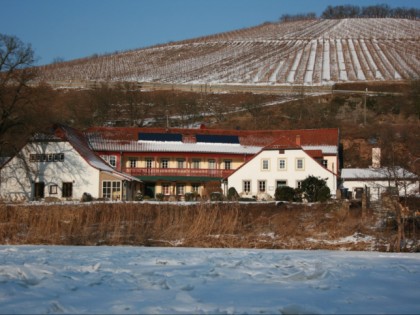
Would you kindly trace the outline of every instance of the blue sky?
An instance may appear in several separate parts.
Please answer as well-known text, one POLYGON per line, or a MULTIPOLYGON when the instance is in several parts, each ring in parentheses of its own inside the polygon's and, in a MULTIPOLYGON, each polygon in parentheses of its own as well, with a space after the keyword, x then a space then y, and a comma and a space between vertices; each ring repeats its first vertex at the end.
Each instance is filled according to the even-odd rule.
POLYGON ((0 33, 19 37, 23 42, 31 44, 38 59, 37 64, 47 64, 58 58, 68 60, 85 57, 92 55, 146 47, 157 44, 191 38, 258 25, 267 21, 272 22, 277 21, 284 14, 292 14, 314 12, 319 16, 328 5, 338 5, 349 4, 363 6, 386 3, 392 7, 400 6, 420 8, 420 0, 0 0, 0 33))

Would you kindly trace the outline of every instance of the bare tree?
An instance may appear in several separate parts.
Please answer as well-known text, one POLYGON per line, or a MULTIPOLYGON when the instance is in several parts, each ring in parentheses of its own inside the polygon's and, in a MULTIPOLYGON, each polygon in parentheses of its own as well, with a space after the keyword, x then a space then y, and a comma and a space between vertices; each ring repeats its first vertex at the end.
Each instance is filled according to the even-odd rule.
MULTIPOLYGON (((41 111, 43 116, 46 113, 39 110, 38 105, 38 101, 42 101, 43 93, 39 94, 37 87, 31 86, 37 74, 37 70, 31 66, 34 64, 34 53, 30 45, 24 43, 16 37, 0 34, 0 154, 5 154, 5 151, 9 151, 13 148, 16 141, 16 134, 22 134, 23 131, 29 131, 33 129, 34 123, 33 119, 34 111, 41 111)), ((48 89, 44 85, 41 89, 48 89)))

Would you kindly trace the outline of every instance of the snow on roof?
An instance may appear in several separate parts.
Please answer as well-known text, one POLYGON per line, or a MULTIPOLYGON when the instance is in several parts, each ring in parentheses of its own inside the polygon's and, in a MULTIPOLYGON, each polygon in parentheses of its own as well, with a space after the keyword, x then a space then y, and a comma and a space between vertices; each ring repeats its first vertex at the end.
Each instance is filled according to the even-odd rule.
POLYGON ((108 164, 102 159, 90 148, 88 143, 86 139, 83 134, 72 128, 65 126, 61 126, 56 129, 56 136, 67 140, 80 155, 93 167, 99 170, 107 172, 127 180, 131 180, 140 181, 136 178, 131 176, 117 171, 108 164))
POLYGON ((314 145, 313 146, 307 145, 303 145, 302 148, 303 150, 308 151, 314 151, 318 150, 322 151, 323 154, 338 154, 338 148, 337 146, 319 145, 320 146, 314 145))
POLYGON ((399 167, 392 168, 388 168, 382 167, 384 168, 343 168, 341 172, 341 178, 347 180, 364 180, 369 179, 371 180, 376 179, 380 179, 384 180, 395 177, 402 179, 415 179, 419 177, 417 175, 403 168, 399 167))
POLYGON ((89 137, 89 142, 93 150, 98 151, 112 151, 135 152, 178 152, 201 153, 218 153, 241 154, 254 154, 260 151, 262 147, 256 146, 245 146, 237 144, 196 143, 192 143, 156 141, 128 141, 108 140, 102 139, 96 136, 97 137, 89 137))

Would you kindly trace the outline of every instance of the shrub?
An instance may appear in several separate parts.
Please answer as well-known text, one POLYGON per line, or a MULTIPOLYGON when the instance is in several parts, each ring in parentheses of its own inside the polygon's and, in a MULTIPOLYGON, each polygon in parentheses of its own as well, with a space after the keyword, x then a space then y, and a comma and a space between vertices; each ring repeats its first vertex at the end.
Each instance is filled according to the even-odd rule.
POLYGON ((143 200, 143 196, 141 192, 142 191, 137 191, 135 196, 134 199, 136 201, 141 201, 143 200))
POLYGON ((239 195, 235 188, 234 187, 230 187, 228 190, 228 194, 227 196, 228 200, 237 200, 239 199, 239 195))
POLYGON ((281 187, 277 187, 275 193, 275 200, 280 201, 296 201, 296 190, 289 186, 279 186, 281 187))
POLYGON ((323 202, 329 199, 331 196, 329 187, 327 185, 325 180, 313 176, 309 176, 303 181, 301 185, 302 191, 304 196, 308 202, 316 202, 318 201, 323 202))
POLYGON ((83 202, 89 202, 93 201, 93 198, 91 194, 84 192, 86 193, 83 193, 81 200, 83 202))
POLYGON ((213 201, 223 201, 223 197, 222 193, 218 192, 212 192, 210 195, 210 200, 213 201))
POLYGON ((185 193, 185 201, 197 201, 199 197, 199 194, 196 192, 187 192, 189 193, 185 193))
POLYGON ((165 200, 164 199, 164 194, 162 193, 157 193, 156 196, 156 200, 161 201, 165 200))

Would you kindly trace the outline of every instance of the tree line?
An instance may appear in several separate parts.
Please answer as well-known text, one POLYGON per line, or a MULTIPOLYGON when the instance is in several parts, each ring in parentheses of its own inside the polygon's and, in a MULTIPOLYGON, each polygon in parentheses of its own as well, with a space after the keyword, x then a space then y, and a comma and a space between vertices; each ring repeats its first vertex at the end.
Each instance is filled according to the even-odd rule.
MULTIPOLYGON (((321 19, 330 19, 353 18, 405 18, 416 19, 420 18, 420 9, 400 7, 393 8, 386 4, 382 4, 376 5, 362 7, 354 5, 347 5, 329 6, 324 10, 320 16, 321 19)), ((293 15, 285 14, 280 17, 280 21, 284 22, 300 20, 316 19, 317 17, 316 13, 311 12, 309 13, 305 13, 293 15)))

